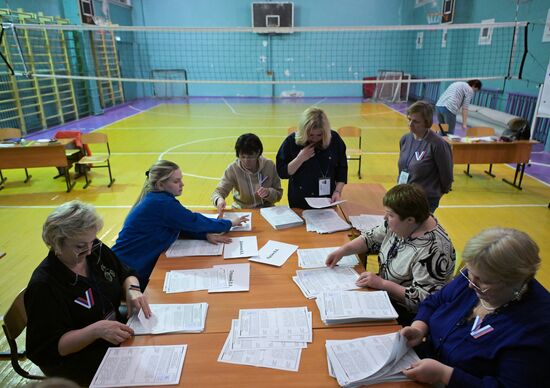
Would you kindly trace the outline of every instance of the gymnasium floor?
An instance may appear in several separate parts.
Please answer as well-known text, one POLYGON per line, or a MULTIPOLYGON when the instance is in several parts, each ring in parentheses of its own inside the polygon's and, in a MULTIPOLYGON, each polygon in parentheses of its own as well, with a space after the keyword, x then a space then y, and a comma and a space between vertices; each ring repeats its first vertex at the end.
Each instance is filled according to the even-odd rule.
MULTIPOLYGON (((289 127, 296 126, 300 113, 313 104, 326 110, 333 128, 350 125, 359 126, 363 131, 363 180, 356 177, 356 162, 350 162, 349 182, 381 183, 387 190, 395 184, 397 173, 398 143, 401 136, 408 131, 403 105, 389 106, 372 103, 363 103, 358 99, 305 99, 274 103, 270 100, 248 99, 196 98, 182 101, 147 100, 132 102, 108 111, 102 116, 88 118, 62 127, 87 131, 97 130, 108 134, 111 147, 113 174, 117 181, 107 189, 108 177, 105 169, 92 171, 92 184, 84 191, 82 178, 70 193, 65 193, 63 180, 52 180, 54 168, 31 169, 32 179, 25 185, 23 170, 5 170, 3 175, 9 177, 0 193, 0 251, 8 253, 0 261, 0 315, 5 311, 19 290, 25 287, 32 271, 46 255, 47 250, 41 239, 41 228, 44 220, 54 207, 68 200, 78 199, 95 204, 106 224, 98 236, 109 245, 113 244, 128 212, 140 192, 147 168, 159 158, 169 159, 179 164, 183 171, 185 187, 180 201, 190 209, 210 207, 210 196, 225 168, 235 157, 233 148, 236 137, 243 133, 253 132, 260 136, 264 145, 264 156, 273 159, 289 127)), ((457 251, 461 251, 467 239, 483 228, 497 225, 517 228, 530 234, 540 246, 543 263, 537 277, 550 290, 550 198, 550 157, 538 147, 533 156, 534 164, 527 168, 522 192, 500 181, 504 177, 513 180, 514 168, 504 165, 494 165, 495 180, 482 172, 487 166, 472 166, 473 179, 462 173, 465 166, 455 166, 455 180, 452 193, 443 197, 436 215, 451 237, 457 251)), ((51 137, 54 131, 35 134, 32 138, 51 137)), ((282 203, 287 204, 285 193, 282 203)), ((104 152, 96 147, 93 151, 104 152)))

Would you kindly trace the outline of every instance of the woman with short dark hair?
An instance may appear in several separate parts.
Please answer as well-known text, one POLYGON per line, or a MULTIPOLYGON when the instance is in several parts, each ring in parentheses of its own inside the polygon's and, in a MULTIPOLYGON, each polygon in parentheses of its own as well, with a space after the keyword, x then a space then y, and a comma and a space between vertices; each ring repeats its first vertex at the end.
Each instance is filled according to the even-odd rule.
POLYGON ((331 267, 335 266, 342 257, 353 254, 370 253, 378 253, 379 274, 368 271, 361 274, 356 284, 360 286, 387 291, 399 315, 398 321, 401 325, 410 323, 420 303, 430 294, 438 290, 451 280, 455 264, 455 251, 448 235, 434 217, 430 215, 426 197, 422 189, 416 185, 402 184, 394 187, 388 191, 384 197, 383 203, 386 211, 384 224, 362 233, 359 237, 339 248, 328 256, 326 264, 331 267))
POLYGON ((225 199, 232 190, 233 192, 233 208, 258 208, 272 206, 281 199, 283 191, 274 162, 262 156, 263 150, 262 142, 257 135, 250 133, 240 135, 236 142, 235 149, 237 159, 227 167, 221 180, 212 194, 212 201, 220 213, 224 212, 226 205, 225 199))

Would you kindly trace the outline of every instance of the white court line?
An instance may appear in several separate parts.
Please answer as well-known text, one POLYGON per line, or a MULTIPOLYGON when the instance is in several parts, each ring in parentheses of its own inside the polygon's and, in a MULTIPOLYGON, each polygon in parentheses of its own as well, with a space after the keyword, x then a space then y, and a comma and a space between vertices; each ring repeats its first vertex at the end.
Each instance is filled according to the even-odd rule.
MULTIPOLYGON (((108 130, 111 128, 106 128, 112 125, 122 121, 140 114, 145 112, 151 109, 157 107, 155 106, 151 107, 146 109, 147 110, 142 110, 134 107, 130 104, 129 103, 128 108, 129 108, 137 111, 138 112, 130 115, 111 122, 107 124, 92 130, 89 132, 94 132, 102 129, 106 129, 108 130)), ((163 105, 164 104, 160 104, 156 106, 163 105)))
POLYGON ((543 167, 550 167, 550 164, 542 163, 538 162, 534 162, 530 161, 529 164, 543 167))

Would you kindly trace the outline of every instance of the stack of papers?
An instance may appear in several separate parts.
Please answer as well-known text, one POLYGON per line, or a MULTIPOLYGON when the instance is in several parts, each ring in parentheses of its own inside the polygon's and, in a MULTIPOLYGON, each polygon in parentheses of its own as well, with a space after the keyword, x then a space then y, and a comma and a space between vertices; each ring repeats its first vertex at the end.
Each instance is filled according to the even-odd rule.
POLYGON ((304 210, 302 215, 306 221, 306 230, 319 233, 331 233, 350 229, 352 227, 341 218, 338 215, 334 209, 326 209, 318 210, 314 210, 304 210))
POLYGON ((385 320, 396 319, 398 315, 392 304, 386 291, 374 291, 370 292, 362 291, 329 291, 321 293, 317 297, 316 302, 320 312, 321 320, 326 324, 339 324, 378 320, 385 320))
POLYGON ((243 264, 221 265, 217 265, 211 268, 184 270, 173 270, 166 273, 163 289, 166 293, 174 293, 204 290, 208 290, 208 292, 230 292, 249 291, 250 267, 250 263, 241 263, 243 264))
POLYGON ((180 345, 113 347, 109 347, 91 383, 89 388, 117 387, 153 385, 179 385, 184 360, 186 355, 187 345, 180 345))
POLYGON ((224 245, 222 244, 213 244, 205 240, 180 240, 178 239, 169 247, 165 254, 169 258, 179 257, 202 256, 214 256, 221 255, 223 251, 224 245))
MULTIPOLYGON (((297 250, 298 256, 298 265, 302 268, 321 268, 326 267, 326 260, 329 254, 339 248, 337 247, 330 247, 326 248, 300 249, 297 250)), ((356 255, 349 255, 343 257, 337 264, 337 266, 344 267, 353 267, 359 264, 359 262, 356 255)))
POLYGON ((349 220, 354 228, 362 232, 368 231, 380 225, 384 224, 384 216, 378 215, 372 215, 362 214, 358 216, 349 216, 349 220))
POLYGON ((315 298, 324 291, 337 290, 350 290, 360 288, 355 284, 360 275, 353 268, 347 267, 336 267, 334 268, 325 268, 302 270, 296 271, 297 275, 292 278, 306 297, 309 299, 315 298))
POLYGON ((291 255, 297 250, 298 247, 299 246, 276 241, 270 240, 258 251, 258 256, 252 257, 248 260, 256 262, 280 267, 284 264, 291 255))
MULTIPOLYGON (((248 221, 240 226, 233 226, 229 231, 252 231, 252 212, 223 212, 223 219, 230 220, 244 216, 248 216, 248 221)), ((199 213, 208 218, 217 219, 219 214, 206 213, 199 213)))
POLYGON ((343 387, 357 387, 365 385, 388 382, 408 380, 401 372, 419 359, 415 352, 406 346, 406 339, 398 333, 365 337, 349 340, 327 340, 326 344, 329 374, 337 379, 339 385, 343 387))
POLYGON ((312 329, 312 314, 304 307, 289 308, 257 309, 240 310, 238 319, 232 321, 231 329, 218 359, 219 362, 270 368, 291 371, 298 371, 302 348, 307 348, 307 342, 311 343, 313 334, 312 329))
POLYGON ((138 314, 133 315, 126 324, 134 330, 135 335, 154 334, 170 333, 174 332, 179 333, 199 333, 203 331, 205 324, 208 307, 208 303, 196 303, 192 304, 150 304, 152 316, 147 319, 141 309, 138 314))
POLYGON ((461 139, 462 142, 466 143, 485 142, 495 142, 499 140, 499 137, 497 136, 484 136, 480 137, 466 137, 461 139))
POLYGON ((260 213, 266 220, 275 229, 283 229, 290 228, 296 226, 302 225, 304 222, 294 211, 287 206, 276 206, 272 207, 260 208, 260 213))
POLYGON ((325 208, 335 206, 342 203, 346 201, 347 200, 339 200, 341 201, 332 202, 331 198, 321 197, 306 197, 305 199, 307 203, 310 207, 318 209, 321 208, 325 208))

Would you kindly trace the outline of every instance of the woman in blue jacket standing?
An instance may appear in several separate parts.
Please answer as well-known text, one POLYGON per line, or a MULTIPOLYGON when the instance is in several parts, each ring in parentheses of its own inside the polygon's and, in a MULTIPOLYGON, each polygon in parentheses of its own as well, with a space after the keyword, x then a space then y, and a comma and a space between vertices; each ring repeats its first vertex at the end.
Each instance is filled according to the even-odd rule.
POLYGON ((215 233, 228 232, 232 226, 241 225, 246 217, 236 218, 232 220, 218 219, 211 219, 187 209, 175 198, 182 194, 183 186, 182 172, 176 163, 164 160, 160 160, 147 171, 145 184, 138 200, 130 212, 127 218, 115 244, 112 249, 120 260, 137 271, 143 290, 147 283, 150 275, 159 256, 165 250, 179 237, 194 239, 206 239, 213 243, 222 243, 230 241, 228 237, 221 236, 215 233))

